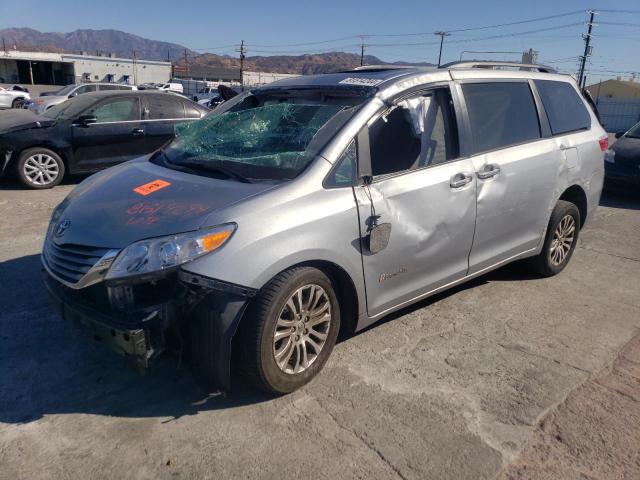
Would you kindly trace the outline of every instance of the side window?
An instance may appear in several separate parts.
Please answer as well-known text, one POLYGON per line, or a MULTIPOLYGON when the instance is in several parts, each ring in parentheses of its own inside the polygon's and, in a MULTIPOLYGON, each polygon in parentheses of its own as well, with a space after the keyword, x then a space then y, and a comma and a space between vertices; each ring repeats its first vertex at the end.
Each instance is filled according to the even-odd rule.
POLYGON ((114 98, 100 104, 86 112, 87 115, 93 115, 97 118, 97 123, 127 121, 138 120, 140 119, 138 99, 136 98, 114 98))
POLYGON ((327 178, 325 185, 329 187, 341 187, 354 185, 353 184, 356 177, 357 159, 357 153, 356 142, 352 141, 343 153, 331 173, 327 178))
POLYGON ((416 169, 458 158, 458 144, 455 117, 448 89, 440 89, 401 101, 372 124, 369 129, 371 164, 372 172, 374 176, 416 169))
POLYGON ((462 87, 469 115, 470 125, 476 153, 488 151, 540 138, 540 127, 533 96, 528 83, 522 82, 493 82, 491 83, 476 83, 464 84, 462 87))
POLYGON ((556 135, 573 131, 582 130, 588 130, 591 125, 591 118, 583 102, 574 88, 568 83, 549 80, 535 80, 534 82, 541 99, 548 118, 552 134, 556 135))
POLYGON ((183 104, 169 94, 164 94, 160 95, 149 95, 147 98, 147 103, 149 111, 148 119, 181 119, 185 117, 183 104))
POLYGON ((84 85, 75 90, 74 94, 78 95, 96 91, 97 89, 96 85, 84 85))
POLYGON ((201 118, 201 113, 192 103, 188 102, 184 102, 185 113, 186 118, 201 118))

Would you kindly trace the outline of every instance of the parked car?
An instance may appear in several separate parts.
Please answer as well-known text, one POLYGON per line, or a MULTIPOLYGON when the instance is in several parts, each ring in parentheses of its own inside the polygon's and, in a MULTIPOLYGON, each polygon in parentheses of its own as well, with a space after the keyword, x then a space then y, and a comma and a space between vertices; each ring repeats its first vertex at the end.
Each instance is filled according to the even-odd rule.
POLYGON ((219 97, 218 87, 204 87, 192 96, 192 100, 199 103, 203 100, 210 100, 215 97, 219 97))
POLYGON ((604 175, 603 158, 607 136, 571 77, 528 66, 535 71, 476 68, 463 63, 440 69, 377 69, 297 77, 269 84, 228 100, 202 120, 178 128, 175 139, 156 153, 94 175, 78 186, 53 212, 43 251, 44 281, 64 317, 76 321, 142 369, 165 349, 190 353, 196 374, 211 388, 228 389, 231 368, 268 392, 289 393, 310 381, 325 365, 340 330, 361 330, 397 310, 515 260, 528 258, 531 266, 546 277, 560 273, 570 260, 582 228, 598 205, 604 175))
POLYGON ((627 190, 631 188, 637 191, 640 187, 640 122, 631 127, 627 132, 619 132, 615 135, 618 140, 605 152, 605 178, 607 186, 614 187, 621 187, 627 190))
POLYGON ((163 84, 159 84, 156 86, 157 90, 165 91, 169 91, 181 94, 183 93, 183 85, 179 83, 167 83, 163 84))
POLYGON ((27 104, 27 108, 35 113, 42 113, 48 109, 78 95, 99 91, 119 91, 117 90, 127 91, 136 90, 137 87, 130 85, 111 83, 87 83, 83 84, 76 84, 68 85, 60 89, 56 92, 52 94, 50 93, 37 97, 27 104))
POLYGON ((30 100, 30 94, 26 88, 15 85, 10 87, 4 87, 0 86, 0 108, 22 108, 24 104, 30 100))
POLYGON ((87 173, 96 171, 152 152, 173 138, 175 124, 201 118, 208 110, 191 101, 162 93, 122 91, 109 91, 83 94, 51 108, 39 116, 25 110, 0 115, 0 174, 14 169, 22 183, 28 187, 37 189, 50 188, 60 183, 65 173, 87 173))

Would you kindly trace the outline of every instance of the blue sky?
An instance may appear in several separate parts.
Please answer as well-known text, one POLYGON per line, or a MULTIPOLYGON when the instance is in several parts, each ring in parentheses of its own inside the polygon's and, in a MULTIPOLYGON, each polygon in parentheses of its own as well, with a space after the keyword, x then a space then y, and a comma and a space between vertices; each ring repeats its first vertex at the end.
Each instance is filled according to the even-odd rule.
MULTIPOLYGON (((365 39, 366 53, 375 55, 384 60, 437 61, 438 38, 428 32, 460 29, 507 23, 594 8, 599 9, 640 11, 640 0, 609 0, 596 3, 569 0, 455 1, 442 2, 403 0, 390 1, 330 0, 312 2, 286 0, 227 2, 192 0, 173 1, 115 0, 98 2, 89 0, 23 0, 19 1, 1 0, 0 5, 0 27, 28 27, 43 31, 70 31, 82 28, 113 28, 153 39, 179 43, 195 50, 235 55, 235 45, 244 39, 248 46, 248 55, 297 54, 335 50, 359 53, 358 38, 347 38, 359 35, 390 35, 427 32, 423 35, 407 36, 372 36, 365 39), (324 42, 311 45, 293 45, 313 42, 324 42)), ((482 54, 464 53, 469 50, 521 52, 531 47, 539 51, 539 62, 553 65, 564 71, 576 72, 577 58, 583 48, 581 34, 585 29, 586 13, 577 13, 552 19, 504 27, 454 33, 445 40, 443 62, 466 58, 519 59, 519 53, 482 54)), ((594 28, 593 54, 589 81, 640 70, 640 13, 604 12, 595 19, 602 23, 594 28), (605 22, 627 23, 632 25, 612 25, 605 22)))

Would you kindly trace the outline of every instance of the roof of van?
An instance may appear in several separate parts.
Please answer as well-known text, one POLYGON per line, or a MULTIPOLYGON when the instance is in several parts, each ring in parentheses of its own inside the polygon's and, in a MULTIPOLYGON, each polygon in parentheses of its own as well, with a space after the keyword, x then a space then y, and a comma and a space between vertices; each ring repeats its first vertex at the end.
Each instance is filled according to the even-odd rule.
POLYGON ((518 78, 529 76, 533 78, 541 78, 562 77, 566 80, 566 76, 557 74, 552 68, 540 65, 530 65, 505 62, 477 62, 456 62, 438 67, 383 65, 375 65, 357 68, 353 70, 326 74, 307 75, 288 78, 259 87, 258 90, 336 87, 357 87, 374 90, 382 90, 403 80, 420 75, 450 72, 452 79, 464 73, 491 78, 503 78, 511 76, 518 78))

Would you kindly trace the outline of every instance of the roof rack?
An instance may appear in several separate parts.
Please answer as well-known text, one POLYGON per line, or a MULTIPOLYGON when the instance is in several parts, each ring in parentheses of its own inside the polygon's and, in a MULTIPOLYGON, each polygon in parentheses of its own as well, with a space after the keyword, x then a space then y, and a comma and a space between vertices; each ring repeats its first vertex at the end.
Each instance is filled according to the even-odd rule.
POLYGON ((506 67, 512 68, 516 68, 527 71, 535 71, 543 73, 558 73, 554 68, 542 65, 512 62, 480 61, 455 61, 441 66, 438 68, 445 69, 463 69, 467 68, 492 69, 494 70, 506 67))
POLYGON ((363 71, 380 71, 397 70, 406 69, 425 68, 417 66, 409 65, 387 65, 381 64, 383 65, 372 65, 360 66, 344 72, 363 71))

